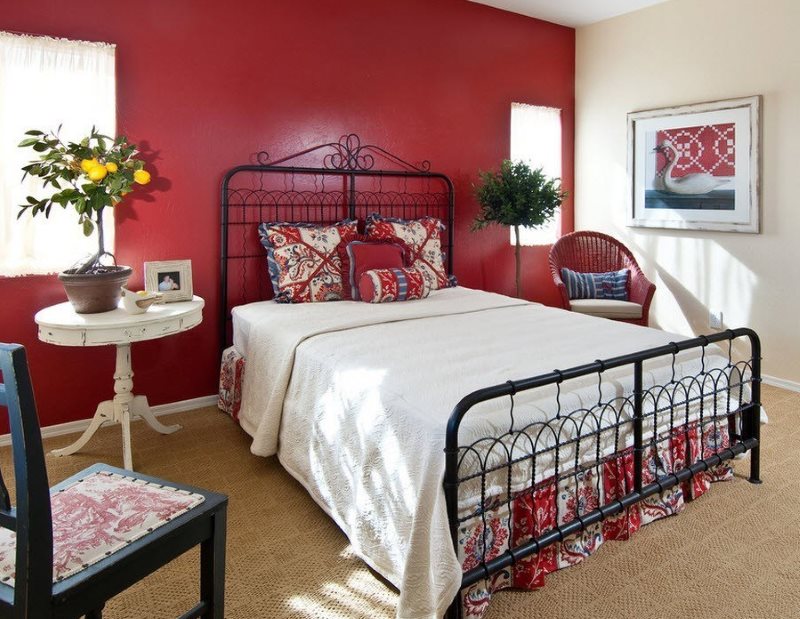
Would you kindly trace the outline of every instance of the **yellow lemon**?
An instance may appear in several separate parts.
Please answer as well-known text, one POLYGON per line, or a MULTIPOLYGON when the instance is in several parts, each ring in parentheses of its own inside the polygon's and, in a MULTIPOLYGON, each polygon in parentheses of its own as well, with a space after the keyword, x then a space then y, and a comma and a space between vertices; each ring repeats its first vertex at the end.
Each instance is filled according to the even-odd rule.
POLYGON ((80 164, 83 171, 87 173, 91 170, 90 169, 100 164, 96 158, 90 159, 83 159, 80 164))
POLYGON ((144 170, 138 170, 134 172, 134 182, 144 185, 149 183, 151 179, 150 173, 144 170))
POLYGON ((101 165, 97 165, 91 168, 90 168, 87 174, 91 181, 97 182, 101 181, 107 174, 107 169, 101 165))
POLYGON ((108 172, 113 173, 117 171, 119 166, 115 163, 113 162, 109 162, 105 164, 105 167, 108 172))

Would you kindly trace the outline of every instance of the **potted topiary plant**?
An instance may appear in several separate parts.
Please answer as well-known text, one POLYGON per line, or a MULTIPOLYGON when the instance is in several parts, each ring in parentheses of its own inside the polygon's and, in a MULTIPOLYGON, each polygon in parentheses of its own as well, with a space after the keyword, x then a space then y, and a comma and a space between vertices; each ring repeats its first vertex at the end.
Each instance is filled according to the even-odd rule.
POLYGON ((150 183, 150 174, 145 170, 135 145, 122 136, 113 139, 92 129, 89 136, 78 142, 64 142, 59 136, 59 131, 47 133, 37 130, 28 131, 19 146, 34 149, 40 156, 22 168, 25 174, 43 178, 43 187, 51 186, 54 191, 49 197, 38 199, 29 195, 19 211, 18 218, 27 213, 48 217, 54 204, 64 208, 73 207, 78 215, 78 222, 87 237, 97 231, 98 249, 89 259, 59 274, 70 301, 77 313, 97 313, 115 309, 119 301, 122 287, 132 272, 130 267, 117 265, 114 256, 106 250, 104 242, 103 211, 116 205, 138 184, 150 183))
POLYGON ((517 298, 521 296, 520 226, 531 227, 539 227, 552 220, 556 210, 567 196, 567 192, 561 190, 560 179, 546 177, 542 168, 532 169, 527 163, 504 160, 499 171, 479 172, 481 184, 475 188, 476 196, 481 207, 481 211, 473 222, 472 229, 479 230, 493 223, 513 227, 515 235, 515 259, 516 263, 515 278, 517 298))

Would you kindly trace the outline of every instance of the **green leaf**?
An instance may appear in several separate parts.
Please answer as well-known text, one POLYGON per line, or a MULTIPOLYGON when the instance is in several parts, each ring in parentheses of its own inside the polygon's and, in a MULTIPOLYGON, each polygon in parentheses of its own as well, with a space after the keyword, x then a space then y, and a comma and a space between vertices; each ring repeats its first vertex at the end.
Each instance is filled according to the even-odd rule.
POLYGON ((22 140, 18 145, 18 147, 28 147, 38 143, 39 139, 35 137, 31 137, 33 138, 27 138, 22 140))
POLYGON ((49 149, 49 147, 47 143, 37 141, 36 143, 32 145, 34 151, 39 152, 43 152, 49 149))
POLYGON ((84 217, 82 225, 83 229, 83 233, 86 237, 91 236, 94 230, 94 225, 92 221, 89 217, 84 217))
POLYGON ((31 211, 32 215, 35 216, 40 212, 44 212, 50 201, 45 199, 39 201, 34 205, 32 206, 31 211))
POLYGON ((41 136, 46 134, 42 131, 38 130, 30 130, 25 132, 25 135, 37 136, 41 136))
POLYGON ((89 205, 92 210, 97 211, 101 210, 105 205, 105 198, 106 194, 100 191, 96 191, 91 195, 89 205))

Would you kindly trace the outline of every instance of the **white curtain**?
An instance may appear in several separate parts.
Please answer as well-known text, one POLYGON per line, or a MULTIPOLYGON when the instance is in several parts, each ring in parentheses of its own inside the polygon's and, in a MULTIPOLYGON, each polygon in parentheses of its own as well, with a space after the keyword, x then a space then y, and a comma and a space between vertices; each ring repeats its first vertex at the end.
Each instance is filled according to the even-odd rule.
MULTIPOLYGON (((102 132, 114 136, 116 129, 115 77, 115 46, 110 44, 81 42, 0 32, 0 275, 17 275, 50 273, 63 270, 96 251, 97 238, 83 236, 75 210, 54 205, 48 221, 41 214, 34 218, 27 213, 17 220, 19 209, 26 196, 45 197, 51 188, 42 189, 40 179, 27 177, 23 183, 21 167, 37 155, 32 149, 16 147, 28 129, 55 130, 62 124, 61 139, 76 141, 86 136, 93 125, 102 132)), ((107 250, 113 251, 113 209, 106 209, 105 229, 107 250)))
MULTIPOLYGON (((542 167, 545 175, 561 178, 562 139, 561 110, 557 108, 538 106, 512 102, 511 111, 511 123, 510 158, 514 161, 524 161, 534 168, 542 167)), ((556 240, 560 229, 560 208, 551 222, 540 228, 524 228, 520 230, 521 244, 526 245, 551 244, 556 240)), ((512 244, 514 241, 514 233, 512 228, 511 235, 512 244)))

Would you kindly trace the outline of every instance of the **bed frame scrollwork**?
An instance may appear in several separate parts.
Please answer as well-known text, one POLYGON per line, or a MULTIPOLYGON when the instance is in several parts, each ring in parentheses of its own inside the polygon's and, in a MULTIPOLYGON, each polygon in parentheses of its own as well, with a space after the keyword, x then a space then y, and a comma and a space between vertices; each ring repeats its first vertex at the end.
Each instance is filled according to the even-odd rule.
MULTIPOLYGON (((484 582, 580 532, 629 510, 641 503, 749 451, 751 484, 760 484, 760 420, 761 346, 757 333, 744 327, 670 344, 478 390, 464 397, 452 411, 446 433, 444 487, 451 535, 457 554, 465 523, 479 520, 477 529, 482 536, 473 565, 462 576, 462 593, 475 584, 484 582), (578 479, 588 471, 597 471, 611 460, 627 454, 632 456, 632 483, 613 500, 575 508, 575 513, 563 518, 556 503, 555 525, 514 544, 513 512, 517 501, 541 487, 536 462, 551 462, 549 481, 559 492, 574 493, 574 505, 580 505, 578 479), (509 424, 505 434, 464 441, 460 436, 461 426, 483 403, 506 402, 509 424), (549 389, 556 392, 548 396, 554 403, 555 417, 523 426, 515 420, 515 402, 524 394, 549 389), (561 401, 571 381, 585 381, 588 376, 596 381, 597 400, 574 409, 563 406, 561 401), (676 439, 687 442, 685 460, 668 462, 661 458, 655 470, 649 470, 644 455, 663 449, 676 439), (499 549, 492 544, 490 518, 504 507, 509 529, 508 543, 499 549), (480 481, 480 502, 465 516, 458 511, 461 487, 480 481), (672 368, 671 377, 661 384, 645 385, 646 363, 658 360, 672 368), (616 382, 623 376, 632 377, 632 390, 604 396, 603 383, 607 375, 616 372, 616 382), (616 444, 625 428, 634 435, 631 444, 612 454, 605 454, 601 448, 604 436, 613 435, 616 444), (676 372, 678 354, 700 352, 699 371, 685 375, 676 372), (528 487, 520 491, 512 488, 512 470, 525 466, 531 478, 528 487), (499 477, 508 481, 502 492, 489 493, 487 479, 499 477), (734 345, 743 339, 749 343, 749 357, 734 354, 734 345), (727 362, 713 367, 706 362, 712 351, 727 357, 727 362), (700 438, 690 445, 689 428, 700 438), (727 344, 727 355, 714 344, 727 344), (595 455, 578 458, 584 452, 595 455), (728 428, 724 435, 717 430, 728 428)), ((459 619, 464 615, 460 597, 448 610, 447 619, 459 619)), ((602 496, 600 475, 595 475, 598 496, 602 496)))

